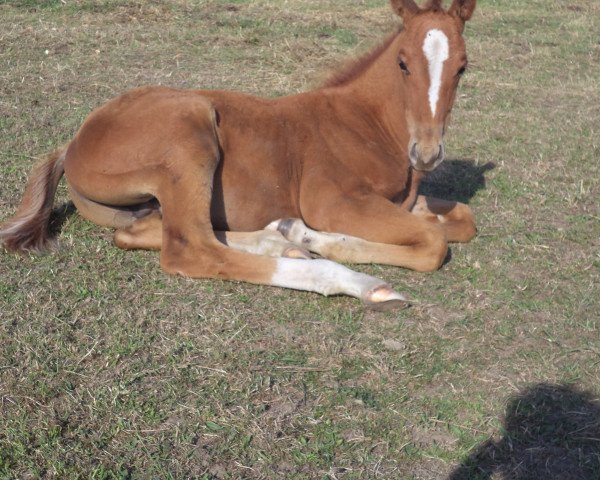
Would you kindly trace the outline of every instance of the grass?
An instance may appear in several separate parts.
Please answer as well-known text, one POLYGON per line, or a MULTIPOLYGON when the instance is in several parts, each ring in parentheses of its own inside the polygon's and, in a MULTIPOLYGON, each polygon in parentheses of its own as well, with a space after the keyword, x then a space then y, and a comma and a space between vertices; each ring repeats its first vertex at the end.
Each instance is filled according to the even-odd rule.
MULTIPOLYGON (((188 280, 163 275, 154 252, 122 252, 111 245, 111 233, 72 215, 62 227, 57 251, 37 258, 0 254, 0 478, 347 478, 599 478, 600 367, 599 330, 600 213, 598 111, 600 56, 596 25, 600 12, 597 2, 526 1, 496 2, 482 0, 466 32, 471 67, 462 84, 447 144, 450 160, 425 184, 424 191, 468 202, 477 214, 480 235, 468 245, 453 246, 451 261, 435 274, 424 275, 389 267, 365 266, 360 269, 386 279, 415 299, 413 308, 386 314, 364 311, 357 301, 230 282, 188 280)), ((130 87, 151 83, 185 87, 233 88, 267 96, 294 93, 318 84, 324 71, 376 44, 397 24, 386 2, 176 0, 165 2, 67 0, 63 2, 22 0, 0 3, 0 169, 0 219, 13 214, 34 158, 69 140, 91 109, 130 87)), ((64 184, 59 191, 57 205, 67 200, 64 184)))

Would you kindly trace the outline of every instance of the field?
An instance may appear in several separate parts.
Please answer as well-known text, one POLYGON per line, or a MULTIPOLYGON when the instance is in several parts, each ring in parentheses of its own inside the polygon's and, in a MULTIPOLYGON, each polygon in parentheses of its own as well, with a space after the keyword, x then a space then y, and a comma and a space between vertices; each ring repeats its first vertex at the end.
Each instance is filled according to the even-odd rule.
MULTIPOLYGON (((355 268, 385 279, 412 298, 412 307, 384 314, 365 310, 357 300, 238 283, 169 277, 160 271, 156 252, 123 252, 112 245, 112 232, 89 223, 68 209, 64 182, 56 196, 58 248, 44 256, 17 256, 0 251, 0 478, 184 479, 360 479, 599 479, 600 467, 600 3, 595 0, 481 0, 465 32, 471 65, 461 84, 447 143, 448 161, 426 181, 424 192, 469 203, 477 217, 479 234, 470 244, 453 246, 450 261, 432 275, 375 265, 355 268)), ((398 23, 385 0, 149 0, 2 0, 0 8, 0 220, 14 214, 31 167, 39 157, 69 140, 91 109, 129 88, 143 84, 236 89, 267 96, 292 94, 318 85, 332 68, 378 44, 398 23)))

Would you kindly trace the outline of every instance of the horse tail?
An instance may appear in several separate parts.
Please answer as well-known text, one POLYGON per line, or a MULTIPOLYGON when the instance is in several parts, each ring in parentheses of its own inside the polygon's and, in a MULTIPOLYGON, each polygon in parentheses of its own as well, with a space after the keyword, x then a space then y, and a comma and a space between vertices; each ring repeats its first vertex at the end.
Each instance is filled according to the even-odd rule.
POLYGON ((0 240, 7 250, 21 252, 31 251, 38 252, 47 249, 50 239, 49 226, 54 197, 60 180, 64 172, 63 165, 67 146, 63 146, 50 154, 34 168, 30 176, 20 205, 15 216, 0 227, 0 240))

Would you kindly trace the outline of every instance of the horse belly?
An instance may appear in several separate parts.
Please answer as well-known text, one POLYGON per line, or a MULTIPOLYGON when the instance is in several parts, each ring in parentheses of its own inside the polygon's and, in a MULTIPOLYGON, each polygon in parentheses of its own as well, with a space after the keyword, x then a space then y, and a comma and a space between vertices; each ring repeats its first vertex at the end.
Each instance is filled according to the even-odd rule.
POLYGON ((254 231, 262 229, 271 222, 281 218, 296 217, 300 215, 298 207, 294 204, 291 183, 286 177, 281 166, 276 163, 260 162, 255 166, 253 161, 235 162, 225 156, 224 161, 215 174, 211 207, 211 218, 215 230, 248 231, 254 231))
POLYGON ((237 187, 230 189, 214 189, 211 207, 211 220, 215 230, 248 231, 260 230, 273 221, 281 218, 298 217, 299 213, 287 200, 274 189, 269 190, 237 187))

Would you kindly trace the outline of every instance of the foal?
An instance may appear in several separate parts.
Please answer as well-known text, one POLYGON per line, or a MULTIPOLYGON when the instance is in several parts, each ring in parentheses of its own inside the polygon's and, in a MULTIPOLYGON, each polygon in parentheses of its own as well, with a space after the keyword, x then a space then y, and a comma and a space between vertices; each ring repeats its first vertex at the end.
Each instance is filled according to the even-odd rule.
POLYGON ((474 217, 466 205, 416 195, 422 174, 436 168, 444 158, 443 137, 460 78, 467 64, 462 32, 475 7, 476 0, 455 0, 447 11, 435 0, 420 9, 413 0, 390 0, 394 10, 403 20, 403 29, 388 38, 383 45, 320 88, 302 94, 269 100, 227 91, 187 91, 158 87, 145 87, 128 92, 92 112, 72 141, 52 154, 32 172, 19 212, 0 231, 5 246, 12 250, 39 250, 48 242, 47 227, 58 182, 65 173, 71 198, 84 217, 98 224, 116 228, 115 244, 124 249, 160 249, 160 264, 165 271, 191 277, 231 279, 323 293, 352 295, 375 307, 388 307, 404 301, 404 297, 379 279, 353 271, 327 259, 310 260, 309 250, 331 260, 356 263, 382 263, 424 271, 437 270, 447 254, 447 242, 466 242, 475 235, 474 217))

